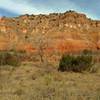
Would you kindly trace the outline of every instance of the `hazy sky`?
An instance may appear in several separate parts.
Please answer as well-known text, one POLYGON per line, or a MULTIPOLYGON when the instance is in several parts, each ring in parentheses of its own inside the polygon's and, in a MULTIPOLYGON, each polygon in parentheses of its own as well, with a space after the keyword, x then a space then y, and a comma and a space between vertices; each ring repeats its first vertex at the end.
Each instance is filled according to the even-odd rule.
POLYGON ((69 10, 73 10, 87 14, 88 17, 95 19, 100 19, 100 0, 0 0, 0 16, 6 16, 10 17, 17 16, 23 14, 38 14, 43 13, 41 14, 47 13, 45 14, 52 12, 50 13, 55 12, 64 12, 69 10))

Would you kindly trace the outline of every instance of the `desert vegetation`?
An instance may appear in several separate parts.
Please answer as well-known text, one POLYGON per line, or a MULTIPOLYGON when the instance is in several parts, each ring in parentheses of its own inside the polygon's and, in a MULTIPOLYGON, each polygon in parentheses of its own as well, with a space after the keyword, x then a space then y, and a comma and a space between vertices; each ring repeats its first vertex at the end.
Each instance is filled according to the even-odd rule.
POLYGON ((17 52, 13 51, 12 52, 8 51, 1 51, 0 54, 0 66, 7 65, 15 66, 19 66, 21 62, 20 56, 19 56, 17 52))
POLYGON ((31 54, 30 55, 23 51, 17 52, 19 51, 9 51, 1 52, 0 55, 0 100, 100 100, 100 71, 99 69, 100 63, 95 62, 93 53, 90 51, 85 50, 79 54, 66 54, 62 55, 60 60, 53 62, 54 63, 50 62, 44 66, 45 61, 44 60, 41 64, 40 54, 39 57, 38 55, 39 59, 35 58, 38 56, 31 54), (98 68, 98 72, 96 71, 93 72, 95 73, 89 73, 92 72, 91 69, 95 68, 93 67, 98 68), (13 69, 13 66, 17 66, 15 67, 13 69), (59 72, 58 70, 59 68, 59 72))
POLYGON ((94 64, 92 55, 91 51, 87 51, 85 50, 80 54, 76 55, 66 54, 63 55, 60 61, 59 68, 58 70, 65 71, 70 71, 79 72, 86 71, 90 71, 91 67, 92 69, 93 64, 94 64))

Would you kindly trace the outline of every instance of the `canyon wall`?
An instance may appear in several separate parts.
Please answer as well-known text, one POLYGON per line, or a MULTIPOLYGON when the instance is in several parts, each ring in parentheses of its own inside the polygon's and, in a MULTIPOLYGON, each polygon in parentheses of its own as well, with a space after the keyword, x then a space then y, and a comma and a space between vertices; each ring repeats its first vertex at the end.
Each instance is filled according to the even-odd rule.
POLYGON ((43 14, 37 15, 24 15, 17 17, 10 18, 4 17, 0 18, 0 50, 10 50, 14 49, 19 50, 24 50, 30 52, 35 52, 38 48, 39 45, 46 45, 45 49, 49 52, 53 51, 64 52, 75 52, 80 51, 85 49, 98 50, 100 49, 100 21, 90 19, 84 14, 78 13, 74 11, 68 11, 64 13, 54 13, 47 15, 41 15, 43 14))

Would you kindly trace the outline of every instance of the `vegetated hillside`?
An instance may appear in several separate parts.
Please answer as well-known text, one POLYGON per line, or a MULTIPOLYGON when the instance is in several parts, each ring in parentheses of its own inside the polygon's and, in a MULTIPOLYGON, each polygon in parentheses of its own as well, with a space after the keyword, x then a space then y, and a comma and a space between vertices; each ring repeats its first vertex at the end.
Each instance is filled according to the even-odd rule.
POLYGON ((40 14, 41 15, 24 15, 17 17, 13 18, 9 18, 5 17, 0 18, 0 50, 6 50, 15 49, 20 50, 35 51, 38 44, 36 44, 36 40, 38 43, 38 39, 42 40, 43 38, 43 41, 47 42, 48 46, 48 50, 51 51, 58 50, 56 51, 62 52, 69 51, 67 52, 78 51, 85 49, 85 48, 89 49, 96 50, 100 48, 100 40, 99 42, 100 36, 100 21, 94 20, 89 19, 91 18, 87 18, 85 14, 78 13, 74 11, 68 11, 64 13, 53 13, 48 15, 44 15, 40 14))

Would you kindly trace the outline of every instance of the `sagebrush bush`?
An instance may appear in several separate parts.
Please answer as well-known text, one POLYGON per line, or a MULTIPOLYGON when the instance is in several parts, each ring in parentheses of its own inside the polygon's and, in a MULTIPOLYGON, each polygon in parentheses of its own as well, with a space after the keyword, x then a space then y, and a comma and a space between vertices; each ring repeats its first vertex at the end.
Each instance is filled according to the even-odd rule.
POLYGON ((20 60, 20 56, 15 52, 1 51, 0 54, 0 65, 8 65, 15 66, 19 66, 21 62, 20 60))
POLYGON ((90 51, 89 54, 85 52, 86 53, 83 52, 79 55, 74 55, 64 54, 61 59, 60 61, 58 70, 63 71, 72 71, 76 72, 89 71, 91 69, 93 61, 92 63, 93 60, 91 59, 93 59, 91 53, 90 55, 90 51))

